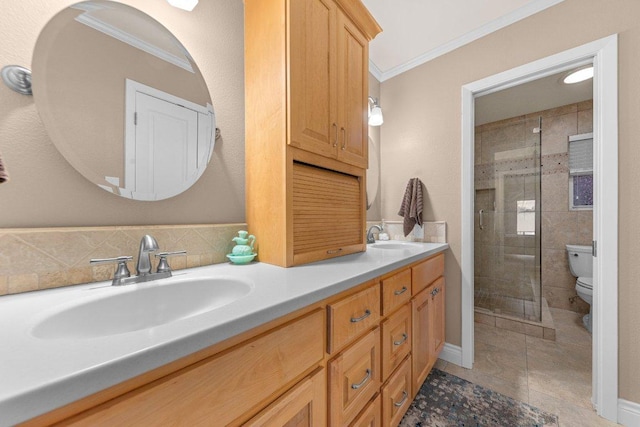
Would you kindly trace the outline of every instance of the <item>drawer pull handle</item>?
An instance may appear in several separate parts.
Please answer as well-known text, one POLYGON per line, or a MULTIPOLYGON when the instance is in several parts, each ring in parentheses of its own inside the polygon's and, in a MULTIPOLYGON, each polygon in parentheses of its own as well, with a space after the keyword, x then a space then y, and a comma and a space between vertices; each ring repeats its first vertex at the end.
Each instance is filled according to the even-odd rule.
POLYGON ((371 311, 368 309, 366 309, 364 313, 361 317, 353 318, 353 317, 350 319, 351 323, 356 323, 361 321, 365 319, 371 315, 371 311))
POLYGON ((327 254, 333 254, 341 252, 344 249, 340 248, 339 249, 333 250, 326 250, 327 254))
POLYGON ((398 296, 402 294, 408 290, 409 289, 405 286, 404 285, 401 289, 394 292, 394 295, 398 296))
POLYGON ((338 128, 335 122, 334 124, 333 122, 332 126, 334 129, 335 134, 334 136, 334 140, 333 147, 336 147, 338 143, 338 128))
POLYGON ((396 346, 402 345, 408 339, 408 335, 405 333, 402 334, 402 339, 398 341, 394 341, 393 344, 396 346))
POLYGON ((403 391, 403 398, 398 402, 394 402, 394 406, 396 407, 400 407, 404 404, 408 397, 408 393, 405 391, 403 391))
POLYGON ((362 381, 356 384, 352 384, 351 387, 352 389, 356 390, 362 387, 371 377, 371 370, 369 369, 366 370, 366 375, 362 381))

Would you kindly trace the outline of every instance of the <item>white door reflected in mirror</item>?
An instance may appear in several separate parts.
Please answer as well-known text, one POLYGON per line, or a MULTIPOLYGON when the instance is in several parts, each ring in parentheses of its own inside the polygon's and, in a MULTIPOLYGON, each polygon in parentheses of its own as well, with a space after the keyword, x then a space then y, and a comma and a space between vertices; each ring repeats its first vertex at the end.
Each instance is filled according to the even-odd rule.
POLYGON ((213 111, 188 101, 131 80, 127 80, 125 135, 125 187, 119 189, 120 195, 138 200, 161 200, 180 194, 184 188, 189 188, 200 176, 206 167, 211 154, 211 131, 213 124, 213 111))

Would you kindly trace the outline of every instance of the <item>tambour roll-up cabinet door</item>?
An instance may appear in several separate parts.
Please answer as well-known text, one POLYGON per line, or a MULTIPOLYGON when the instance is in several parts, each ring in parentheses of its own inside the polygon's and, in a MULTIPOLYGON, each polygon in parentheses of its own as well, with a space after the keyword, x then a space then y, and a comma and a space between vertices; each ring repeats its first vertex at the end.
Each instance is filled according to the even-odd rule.
POLYGON ((293 252, 294 264, 298 264, 361 251, 364 239, 362 199, 361 194, 363 183, 362 178, 297 162, 293 166, 293 177, 292 181, 293 193, 292 203, 293 231, 293 252))

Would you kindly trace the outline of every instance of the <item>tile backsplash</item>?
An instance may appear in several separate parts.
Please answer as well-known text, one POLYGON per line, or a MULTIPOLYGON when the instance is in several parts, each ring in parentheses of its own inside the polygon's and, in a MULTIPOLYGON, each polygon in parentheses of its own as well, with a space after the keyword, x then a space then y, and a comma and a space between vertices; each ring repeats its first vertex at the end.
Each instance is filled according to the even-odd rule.
POLYGON ((246 229, 246 223, 233 224, 178 225, 164 226, 133 226, 19 229, 0 229, 0 295, 12 294, 84 283, 102 281, 111 279, 115 270, 115 265, 90 265, 89 260, 93 258, 106 258, 128 255, 135 257, 127 266, 134 275, 140 239, 143 235, 150 234, 156 238, 161 251, 187 250, 187 255, 172 257, 169 262, 173 270, 208 265, 227 261, 225 254, 230 253, 234 244, 231 239, 236 236, 238 230, 246 229))
MULTIPOLYGON (((383 220, 384 226, 384 232, 388 233, 391 240, 413 241, 433 243, 447 243, 446 232, 446 221, 424 221, 422 227, 416 225, 411 233, 405 238, 403 228, 403 221, 391 221, 383 220)), ((369 221, 366 226, 369 227, 375 224, 381 224, 381 222, 369 221)))

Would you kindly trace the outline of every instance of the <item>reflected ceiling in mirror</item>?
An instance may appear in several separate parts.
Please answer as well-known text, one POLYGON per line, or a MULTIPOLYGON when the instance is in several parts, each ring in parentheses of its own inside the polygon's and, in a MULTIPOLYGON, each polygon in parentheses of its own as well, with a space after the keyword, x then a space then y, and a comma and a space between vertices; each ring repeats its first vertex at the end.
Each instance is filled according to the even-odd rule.
POLYGON ((206 84, 197 66, 183 45, 161 24, 139 10, 116 2, 98 0, 77 3, 55 15, 44 28, 37 41, 33 59, 33 89, 36 106, 52 141, 68 162, 85 177, 106 191, 135 200, 162 200, 182 193, 197 181, 209 163, 215 143, 215 114, 206 84))

